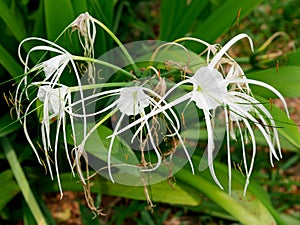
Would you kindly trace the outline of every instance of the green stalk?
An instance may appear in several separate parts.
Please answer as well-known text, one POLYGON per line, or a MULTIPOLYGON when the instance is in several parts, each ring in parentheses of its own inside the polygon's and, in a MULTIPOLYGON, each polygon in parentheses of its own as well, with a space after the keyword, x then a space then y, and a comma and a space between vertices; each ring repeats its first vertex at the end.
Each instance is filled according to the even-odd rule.
POLYGON ((135 72, 138 73, 138 68, 135 64, 134 60, 133 59, 127 50, 121 42, 110 29, 101 22, 93 18, 92 18, 96 24, 97 24, 109 34, 118 45, 121 49, 123 52, 125 56, 128 60, 129 62, 132 66, 135 72))
MULTIPOLYGON (((72 59, 74 60, 83 61, 87 61, 100 64, 106 66, 115 70, 121 72, 129 78, 134 79, 136 79, 136 76, 129 72, 119 67, 107 62, 97 59, 81 56, 74 56, 73 54, 72 59)), ((137 66, 136 69, 138 70, 137 66)))
POLYGON ((108 119, 118 111, 117 107, 116 109, 115 109, 109 113, 104 116, 104 118, 103 118, 94 126, 92 128, 84 139, 83 142, 87 142, 86 141, 92 133, 98 129, 98 127, 99 127, 108 119))
POLYGON ((28 181, 22 169, 15 152, 8 138, 4 136, 1 140, 2 146, 4 150, 4 153, 7 159, 13 173, 20 189, 28 206, 30 209, 38 225, 47 225, 46 219, 44 217, 35 198, 33 193, 32 192, 28 181))
POLYGON ((117 82, 113 83, 107 83, 93 84, 83 85, 80 87, 78 86, 68 87, 70 91, 71 92, 75 92, 81 90, 88 90, 101 88, 105 88, 120 87, 124 87, 129 86, 130 82, 117 82))

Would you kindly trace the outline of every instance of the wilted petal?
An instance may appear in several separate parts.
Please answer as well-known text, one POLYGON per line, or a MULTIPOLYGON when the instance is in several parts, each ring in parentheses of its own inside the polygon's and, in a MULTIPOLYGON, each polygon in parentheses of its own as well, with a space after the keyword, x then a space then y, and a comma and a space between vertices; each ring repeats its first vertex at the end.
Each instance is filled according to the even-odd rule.
POLYGON ((69 92, 69 90, 68 88, 64 86, 57 88, 52 88, 49 86, 40 86, 38 92, 38 99, 48 105, 48 109, 49 113, 54 114, 58 114, 65 105, 65 100, 64 100, 66 96, 69 92), (46 103, 44 102, 47 101, 46 103))
POLYGON ((69 60, 69 57, 66 55, 59 55, 54 57, 42 63, 42 66, 45 73, 46 78, 48 78, 57 71, 59 67, 63 64, 67 64, 69 60))

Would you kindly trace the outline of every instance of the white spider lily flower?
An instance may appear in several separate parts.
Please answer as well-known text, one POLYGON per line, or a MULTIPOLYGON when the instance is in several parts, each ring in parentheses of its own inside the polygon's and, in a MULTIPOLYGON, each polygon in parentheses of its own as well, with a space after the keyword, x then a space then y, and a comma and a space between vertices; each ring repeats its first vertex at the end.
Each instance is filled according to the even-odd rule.
POLYGON ((146 95, 141 87, 138 86, 136 87, 125 88, 120 91, 120 96, 118 100, 117 101, 117 106, 121 112, 127 115, 128 116, 144 115, 145 113, 144 109, 150 104, 149 96, 146 95))
MULTIPOLYGON (((281 157, 279 137, 275 122, 271 114, 260 102, 250 95, 248 85, 245 92, 242 88, 231 89, 229 85, 235 85, 240 88, 240 84, 252 84, 261 86, 270 90, 280 98, 288 115, 287 105, 282 95, 276 89, 269 85, 259 81, 244 78, 226 79, 216 69, 209 67, 201 67, 192 77, 178 83, 169 90, 158 102, 159 104, 166 99, 168 95, 181 85, 189 83, 193 85, 193 90, 153 111, 126 127, 128 129, 155 115, 171 108, 185 101, 189 103, 193 100, 199 109, 203 110, 208 134, 208 141, 207 145, 208 153, 208 163, 211 175, 218 186, 223 189, 214 172, 213 163, 214 141, 211 110, 214 110, 218 107, 224 107, 227 133, 228 162, 229 178, 229 183, 231 183, 230 135, 230 129, 229 124, 236 123, 242 144, 243 158, 246 174, 246 182, 244 192, 245 193, 248 185, 250 176, 252 172, 256 150, 256 143, 254 133, 252 126, 254 124, 264 137, 270 149, 270 157, 271 163, 273 166, 272 157, 273 155, 277 160, 281 157), (245 146, 247 141, 242 132, 242 129, 246 129, 249 134, 252 145, 253 151, 250 165, 247 164, 245 146), (279 158, 274 146, 277 145, 279 153, 279 158)), ((125 130, 120 129, 115 135, 119 134, 125 130)), ((231 186, 229 185, 230 192, 231 186)))
POLYGON ((72 55, 64 49, 58 45, 45 39, 35 37, 31 37, 23 40, 20 44, 18 49, 18 53, 20 61, 24 64, 24 73, 25 75, 18 84, 16 91, 15 98, 16 110, 19 120, 21 115, 21 104, 24 93, 28 99, 28 92, 27 94, 28 86, 28 77, 31 73, 35 72, 39 73, 39 72, 43 71, 45 75, 45 79, 41 80, 41 84, 44 82, 49 82, 53 84, 52 88, 57 84, 62 74, 69 62, 71 62, 76 74, 78 74, 75 64, 72 59, 72 55), (58 55, 53 57, 48 60, 39 63, 30 69, 28 63, 29 65, 29 58, 31 54, 36 51, 46 51, 58 54, 58 55), (25 43, 31 41, 39 41, 46 45, 36 46, 30 49, 24 60, 21 54, 21 48, 25 43))
MULTIPOLYGON (((208 154, 209 168, 213 178, 216 183, 222 188, 222 186, 216 177, 213 167, 212 161, 213 159, 213 151, 214 147, 213 138, 213 130, 211 120, 211 115, 210 110, 216 109, 218 106, 222 106, 224 102, 224 98, 227 94, 226 85, 227 85, 222 75, 216 69, 207 67, 201 67, 193 76, 176 84, 169 90, 166 93, 163 97, 161 97, 157 104, 159 105, 166 101, 166 98, 176 89, 180 86, 186 84, 190 84, 193 86, 193 90, 176 99, 170 102, 164 104, 158 108, 154 108, 150 113, 132 123, 125 128, 121 129, 114 134, 117 135, 134 126, 160 113, 164 113, 164 112, 181 103, 188 101, 188 105, 192 101, 194 101, 197 107, 204 112, 208 135, 208 154)), ((191 162, 190 163, 193 172, 193 166, 191 162)), ((181 137, 178 134, 177 137, 181 137)))
POLYGON ((223 104, 224 100, 223 99, 227 92, 226 88, 226 84, 221 73, 216 70, 212 68, 205 67, 201 67, 188 81, 193 84, 193 90, 191 93, 191 100, 194 101, 199 109, 211 110, 223 104))
MULTIPOLYGON (((68 146, 67 142, 66 125, 67 121, 66 120, 65 108, 71 103, 71 95, 68 87, 64 85, 60 84, 55 88, 51 88, 52 84, 48 82, 45 82, 44 85, 40 86, 40 82, 35 82, 28 86, 39 86, 37 95, 28 105, 24 113, 23 122, 23 127, 25 135, 28 141, 36 155, 40 163, 43 164, 41 160, 37 150, 31 138, 27 129, 27 118, 30 113, 33 113, 30 110, 33 104, 35 104, 38 100, 44 104, 37 107, 38 110, 41 106, 43 108, 39 111, 41 114, 41 127, 42 145, 41 147, 45 154, 46 162, 51 177, 53 180, 53 174, 50 159, 49 153, 54 150, 54 161, 57 178, 60 191, 62 198, 63 194, 59 175, 58 160, 57 154, 58 152, 59 139, 59 135, 62 131, 63 137, 64 146, 68 162, 74 176, 74 173, 69 154, 68 146), (54 145, 51 141, 51 123, 56 119, 56 129, 55 134, 54 145)), ((72 129, 72 135, 75 135, 73 118, 70 116, 70 122, 72 129)))
MULTIPOLYGON (((115 128, 112 137, 111 135, 111 140, 108 153, 108 169, 110 178, 113 182, 114 180, 111 173, 110 159, 113 143, 116 136, 115 134, 119 129, 123 119, 125 115, 130 116, 134 116, 139 115, 144 118, 145 114, 145 108, 152 104, 150 97, 145 94, 145 88, 140 86, 124 88, 120 91, 119 99, 116 102, 118 108, 122 114, 115 128)), ((154 138, 152 134, 150 126, 148 121, 146 119, 145 124, 141 124, 141 126, 138 131, 142 131, 143 125, 145 125, 148 132, 150 142, 155 152, 157 157, 157 161, 156 165, 152 168, 148 169, 141 169, 142 172, 147 172, 153 171, 158 168, 161 164, 162 157, 155 143, 154 138)), ((142 153, 143 155, 143 149, 141 149, 142 153)), ((135 136, 133 134, 133 139, 135 136)))
POLYGON ((70 95, 69 90, 66 86, 62 86, 58 88, 52 88, 48 85, 44 85, 39 87, 37 96, 40 101, 44 102, 44 108, 46 108, 46 112, 50 113, 50 117, 52 114, 56 116, 64 113, 63 108, 64 110, 64 105, 66 104, 65 99, 65 98, 69 93, 70 95), (45 107, 47 106, 48 108, 45 107))
MULTIPOLYGON (((16 109, 19 121, 25 123, 27 114, 24 115, 24 121, 21 120, 21 104, 24 95, 30 100, 28 90, 32 85, 41 87, 39 91, 39 97, 42 98, 45 93, 45 96, 43 115, 42 130, 43 144, 48 143, 45 147, 45 151, 50 145, 50 124, 49 120, 58 117, 57 122, 57 136, 59 132, 59 128, 63 123, 63 131, 65 136, 65 125, 66 119, 63 113, 64 112, 59 110, 62 109, 66 106, 54 103, 63 99, 58 98, 55 92, 57 92, 57 87, 63 87, 64 85, 60 84, 60 79, 69 64, 77 82, 79 95, 82 100, 80 105, 83 116, 86 112, 86 111, 81 81, 81 76, 73 59, 73 56, 66 50, 60 46, 46 39, 35 37, 32 37, 25 39, 20 43, 18 52, 20 60, 24 64, 25 70, 24 68, 25 75, 19 83, 16 90, 15 99, 16 109), (32 53, 37 51, 44 51, 53 53, 57 55, 47 60, 40 62, 31 69, 29 67, 29 58, 32 53), (31 48, 24 59, 21 54, 21 48, 25 42, 36 41, 43 43, 42 44, 31 48), (44 72, 45 78, 37 81, 34 77, 32 80, 32 84, 27 85, 29 75, 35 72, 38 73, 44 72), (47 91, 44 85, 48 86, 47 91)), ((77 143, 74 128, 73 118, 70 115, 70 121, 71 123, 75 149, 76 149, 77 143)), ((87 136, 87 122, 85 117, 83 117, 83 135, 87 136)), ((30 139, 26 128, 23 129, 27 132, 25 135, 33 148, 37 154, 33 144, 30 139)), ((69 93, 65 93, 68 98, 68 104, 71 104, 71 97, 69 93)), ((32 106, 34 102, 38 97, 36 97, 28 106, 32 106)), ((79 152, 75 152, 77 158, 81 153, 79 152)), ((72 113, 72 109, 68 107, 68 112, 72 113)), ((63 88, 59 90, 61 92, 66 89, 63 88)), ((28 113, 29 108, 28 107, 25 113, 28 113)), ((42 163, 38 156, 39 163, 42 163)), ((62 97, 64 93, 60 93, 62 97)), ((65 145, 67 147, 65 139, 65 145)))
MULTIPOLYGON (((59 188, 62 196, 62 190, 59 173, 57 153, 58 153, 58 147, 59 135, 62 128, 64 146, 68 162, 74 176, 74 173, 72 165, 69 154, 66 132, 66 120, 65 109, 66 105, 70 104, 71 100, 71 96, 68 87, 61 85, 57 88, 53 88, 49 86, 44 85, 39 87, 38 94, 38 99, 43 102, 43 114, 41 124, 41 128, 43 148, 45 152, 46 159, 51 176, 53 180, 53 176, 49 159, 48 152, 54 150, 54 160, 56 173, 58 181, 59 188), (56 131, 54 145, 52 148, 50 140, 51 135, 50 132, 51 128, 50 123, 55 118, 57 118, 56 131)), ((74 125, 72 117, 70 117, 70 121, 74 136, 74 125)))
POLYGON ((66 54, 62 54, 53 57, 48 60, 45 61, 40 64, 45 74, 46 80, 54 76, 54 77, 59 78, 61 74, 62 73, 69 62, 70 58, 70 56, 66 54), (57 73, 57 75, 54 74, 57 73))
MULTIPOLYGON (((289 118, 289 115, 286 103, 282 95, 273 87, 263 82, 255 80, 247 79, 240 65, 226 53, 230 47, 242 38, 247 38, 249 42, 252 52, 253 50, 253 43, 250 37, 245 34, 239 34, 233 38, 216 54, 208 65, 209 68, 215 68, 224 72, 224 76, 227 92, 224 96, 224 105, 227 136, 228 162, 229 184, 229 191, 231 191, 231 171, 230 148, 230 142, 229 140, 231 132, 233 128, 228 126, 235 123, 241 138, 244 165, 246 176, 246 183, 244 189, 244 193, 245 195, 249 180, 253 168, 256 149, 256 143, 253 129, 250 123, 254 124, 259 130, 268 144, 270 151, 270 162, 273 167, 273 162, 272 158, 273 156, 278 160, 281 155, 280 143, 278 133, 275 122, 270 112, 257 100, 251 95, 251 91, 249 84, 260 86, 270 90, 279 97, 283 104, 289 118), (242 126, 250 136, 250 140, 252 143, 252 156, 249 168, 247 163, 245 145, 249 138, 244 136, 242 132, 242 126), (226 74, 224 71, 223 64, 231 66, 226 74), (277 145, 279 156, 276 154, 275 145, 277 145), (223 57, 225 54, 226 58, 223 57)), ((213 162, 209 160, 209 164, 213 162)), ((237 137, 233 136, 234 140, 237 137)))
MULTIPOLYGON (((229 187, 231 183, 231 175, 230 146, 229 137, 230 130, 229 124, 236 124, 241 141, 242 146, 243 158, 244 165, 246 176, 246 183, 244 189, 244 195, 246 194, 246 190, 249 183, 249 179, 253 169, 255 156, 256 152, 256 143, 253 129, 251 125, 252 123, 260 131, 269 146, 270 158, 271 165, 274 166, 272 157, 274 156, 277 160, 282 157, 280 144, 279 137, 276 125, 271 113, 264 107, 265 106, 253 97, 245 93, 241 92, 233 91, 229 91, 228 95, 225 99, 224 106, 226 120, 227 140, 228 159, 229 179, 229 187), (250 140, 252 143, 252 156, 249 168, 247 162, 246 158, 245 141, 248 137, 244 137, 242 130, 242 126, 247 132, 245 133, 250 135, 250 140), (275 149, 276 145, 279 153, 279 158, 275 149)), ((275 89, 269 85, 259 81, 255 81, 247 79, 241 79, 237 80, 232 80, 232 82, 238 82, 242 83, 246 82, 249 84, 256 84, 266 88, 272 91, 280 98, 283 104, 286 111, 288 118, 289 116, 286 103, 281 94, 275 89)))
MULTIPOLYGON (((149 120, 154 116, 159 114, 154 114, 149 117, 145 110, 148 106, 154 110, 162 108, 164 105, 168 104, 159 94, 148 88, 141 86, 135 86, 133 87, 128 87, 105 91, 86 97, 85 100, 89 100, 94 99, 114 96, 118 96, 117 100, 107 107, 92 114, 85 114, 86 117, 98 115, 109 110, 120 111, 121 115, 114 129, 113 134, 107 137, 111 139, 108 151, 108 169, 109 177, 113 183, 114 181, 111 170, 111 156, 113 144, 116 136, 128 130, 135 125, 140 125, 136 132, 132 136, 132 141, 145 128, 147 131, 147 135, 145 139, 149 140, 157 158, 155 165, 150 165, 146 167, 138 167, 141 172, 148 172, 155 171, 161 165, 162 157, 152 133, 149 120), (125 127, 121 127, 122 122, 126 116, 139 116, 140 118, 134 121, 125 127), (157 99, 159 100, 159 105, 157 100, 157 99)), ((176 135, 182 145, 192 167, 192 163, 190 157, 178 132, 180 128, 180 123, 178 118, 174 111, 170 108, 169 111, 172 115, 172 117, 163 110, 159 111, 164 115, 164 117, 169 123, 175 133, 170 135, 176 135)), ((96 124, 88 133, 79 146, 83 148, 88 137, 96 130, 99 125, 96 124)), ((68 112, 75 117, 83 117, 83 115, 68 112)), ((72 103, 72 106, 80 103, 80 101, 72 103)), ((140 149, 143 153, 143 149, 140 149)))
MULTIPOLYGON (((258 85, 272 91, 282 102, 288 117, 289 115, 286 102, 281 94, 273 87, 263 82, 255 80, 248 79, 244 76, 240 78, 233 77, 224 79, 222 75, 216 70, 210 67, 202 67, 196 72, 194 76, 189 79, 182 82, 182 83, 191 82, 194 87, 192 92, 190 101, 193 100, 199 108, 203 110, 205 118, 208 135, 208 141, 207 145, 208 153, 208 163, 211 174, 216 184, 222 187, 215 174, 213 167, 213 156, 214 146, 213 127, 211 121, 211 117, 210 110, 213 110, 220 106, 224 106, 227 135, 228 161, 229 179, 229 193, 231 190, 231 171, 230 148, 229 136, 230 132, 229 124, 235 123, 238 129, 242 145, 243 158, 246 175, 246 182, 244 190, 244 194, 245 194, 253 168, 256 150, 256 143, 253 129, 250 124, 254 124, 262 134, 268 145, 270 150, 270 162, 273 167, 273 155, 278 161, 281 156, 280 142, 278 133, 275 122, 271 114, 260 102, 250 95, 251 91, 248 84, 258 85), (242 132, 242 127, 245 127, 250 136, 250 140, 252 143, 252 156, 249 167, 247 164, 245 145, 247 141, 242 132), (276 144, 279 154, 279 158, 275 149, 276 144), (238 87, 236 90, 231 88, 233 86, 238 87), (242 88, 241 84, 246 85, 244 89, 242 88)), ((181 100, 174 100, 177 101, 181 101, 185 99, 184 95, 181 100)))
POLYGON ((191 100, 195 102, 196 106, 200 109, 202 109, 205 117, 206 126, 207 130, 208 138, 207 146, 208 152, 208 163, 209 169, 214 180, 219 187, 223 189, 222 185, 221 185, 216 176, 213 167, 213 156, 214 146, 213 129, 210 110, 213 110, 222 105, 224 101, 224 99, 227 94, 226 84, 223 77, 221 73, 219 73, 216 69, 207 67, 201 67, 189 80, 193 85, 193 91, 189 94, 191 94, 191 100))

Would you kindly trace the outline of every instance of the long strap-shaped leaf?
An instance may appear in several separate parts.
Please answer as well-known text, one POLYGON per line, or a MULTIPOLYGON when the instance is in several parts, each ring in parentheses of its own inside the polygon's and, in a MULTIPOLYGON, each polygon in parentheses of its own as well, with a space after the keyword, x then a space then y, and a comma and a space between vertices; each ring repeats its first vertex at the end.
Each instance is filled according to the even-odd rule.
POLYGON ((0 56, 1 56, 0 60, 0 64, 8 71, 11 76, 12 77, 14 78, 23 73, 23 69, 16 61, 8 51, 0 44, 0 56))
POLYGON ((175 1, 171 0, 162 0, 160 7, 160 34, 159 39, 166 41, 172 41, 176 39, 184 36, 191 28, 194 23, 196 18, 202 13, 206 6, 209 2, 208 0, 194 1, 179 0, 175 1))
POLYGON ((21 167, 17 157, 15 151, 8 138, 7 137, 3 137, 2 139, 1 137, 1 143, 4 150, 5 155, 8 161, 12 171, 15 177, 23 195, 25 200, 29 207, 38 225, 47 225, 46 219, 45 219, 35 198, 32 192, 26 177, 21 167))
MULTIPOLYGON (((227 1, 222 1, 222 2, 215 11, 214 11, 202 21, 198 24, 193 33, 193 36, 200 38, 210 43, 212 43, 221 35, 225 33, 228 28, 234 23, 241 19, 254 9, 262 0, 244 0, 242 1, 230 0, 227 1)), ((198 44, 195 48, 202 48, 198 44)), ((192 49, 195 51, 198 49, 192 49)))
MULTIPOLYGON (((242 188, 244 181, 236 172, 233 177, 232 192, 231 197, 229 194, 222 190, 209 179, 210 173, 205 174, 204 172, 193 174, 187 169, 183 168, 175 175, 177 182, 182 182, 207 196, 211 200, 221 207, 244 225, 250 225, 254 224, 258 225, 271 224, 286 225, 285 221, 280 216, 271 204, 268 196, 254 181, 250 182, 247 194, 244 197, 242 188)), ((227 168, 220 163, 214 162, 216 173, 218 173, 223 184, 227 178, 227 168)))
POLYGON ((10 10, 10 9, 5 2, 6 1, 0 1, 0 18, 2 18, 5 23, 7 27, 11 31, 18 41, 20 41, 25 38, 27 34, 26 33, 25 27, 21 18, 20 20, 20 15, 17 15, 20 13, 16 7, 15 6, 14 11, 10 10))

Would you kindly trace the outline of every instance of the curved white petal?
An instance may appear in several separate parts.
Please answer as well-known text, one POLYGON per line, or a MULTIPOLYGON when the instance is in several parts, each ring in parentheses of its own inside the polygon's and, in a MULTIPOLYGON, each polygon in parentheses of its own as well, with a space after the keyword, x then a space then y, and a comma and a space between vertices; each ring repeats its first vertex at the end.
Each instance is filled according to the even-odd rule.
POLYGON ((216 70, 212 68, 205 67, 201 67, 190 79, 194 86, 194 90, 192 92, 192 96, 191 100, 195 101, 198 108, 207 110, 214 109, 219 106, 223 104, 224 100, 222 99, 227 95, 226 85, 223 78, 222 74, 216 70))
POLYGON ((120 96, 118 100, 116 101, 118 102, 117 106, 121 112, 127 115, 128 116, 141 114, 144 108, 145 108, 150 105, 149 97, 144 92, 142 88, 138 86, 134 87, 123 88, 120 92, 120 96))
POLYGON ((252 51, 254 50, 253 45, 252 39, 246 34, 239 34, 234 37, 228 42, 227 42, 225 46, 223 46, 219 52, 215 55, 211 61, 208 66, 211 68, 214 68, 218 62, 222 57, 231 47, 234 44, 238 41, 244 38, 247 38, 249 41, 250 46, 252 51))
POLYGON ((222 189, 224 189, 223 188, 216 176, 213 166, 213 153, 214 149, 213 134, 212 126, 211 125, 210 114, 208 110, 203 110, 205 118, 206 125, 208 136, 208 141, 207 145, 208 153, 208 163, 210 172, 213 179, 218 186, 222 189))

